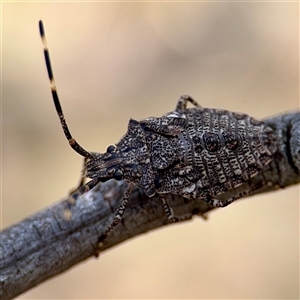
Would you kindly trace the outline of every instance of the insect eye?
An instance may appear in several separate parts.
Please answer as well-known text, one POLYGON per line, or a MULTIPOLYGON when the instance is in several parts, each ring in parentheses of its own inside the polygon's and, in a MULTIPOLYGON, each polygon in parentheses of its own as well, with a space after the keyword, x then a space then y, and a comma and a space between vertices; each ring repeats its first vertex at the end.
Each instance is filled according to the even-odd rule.
POLYGON ((123 176, 123 172, 119 170, 117 170, 114 174, 114 176, 113 174, 114 179, 118 180, 122 180, 123 176))
POLYGON ((108 147, 106 151, 109 153, 111 153, 115 152, 116 148, 115 146, 111 145, 109 146, 108 147))

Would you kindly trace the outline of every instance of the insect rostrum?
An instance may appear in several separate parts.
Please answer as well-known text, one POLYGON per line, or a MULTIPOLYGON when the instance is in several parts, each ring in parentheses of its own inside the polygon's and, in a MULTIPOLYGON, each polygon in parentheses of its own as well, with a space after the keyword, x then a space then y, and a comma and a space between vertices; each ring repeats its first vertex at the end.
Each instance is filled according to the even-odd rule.
POLYGON ((199 198, 216 207, 224 207, 238 198, 234 197, 224 200, 217 200, 216 196, 236 188, 254 176, 271 161, 277 149, 273 130, 262 122, 255 119, 245 114, 240 114, 224 110, 203 108, 189 96, 181 96, 174 111, 157 118, 153 117, 138 121, 130 119, 126 133, 115 146, 109 146, 105 153, 88 152, 77 143, 70 133, 63 114, 58 97, 42 22, 39 21, 40 32, 44 45, 45 58, 54 102, 64 132, 72 148, 81 155, 85 157, 84 177, 92 179, 70 196, 70 204, 80 195, 86 192, 99 183, 110 179, 124 180, 129 183, 115 215, 114 221, 106 231, 105 235, 113 229, 121 220, 133 185, 139 185, 148 197, 159 194, 168 217, 170 221, 176 221, 171 208, 164 196, 166 193, 177 194, 187 198, 199 198), (186 108, 189 101, 194 107, 186 108))

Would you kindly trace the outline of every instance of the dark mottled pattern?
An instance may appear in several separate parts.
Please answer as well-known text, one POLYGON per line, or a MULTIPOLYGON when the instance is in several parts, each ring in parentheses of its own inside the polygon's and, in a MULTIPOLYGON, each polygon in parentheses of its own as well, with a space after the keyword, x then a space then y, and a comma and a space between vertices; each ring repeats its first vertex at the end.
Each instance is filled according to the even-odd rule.
POLYGON ((224 110, 203 108, 188 96, 182 96, 179 100, 175 111, 166 114, 159 118, 149 118, 140 121, 130 120, 127 132, 116 146, 106 153, 102 154, 92 153, 96 158, 87 162, 86 169, 86 176, 90 178, 112 178, 116 172, 129 182, 140 186, 148 196, 152 196, 156 193, 169 193, 178 194, 188 198, 201 198, 205 201, 215 206, 224 206, 236 199, 228 199, 228 201, 218 201, 214 197, 238 186, 257 174, 263 167, 271 161, 276 149, 276 143, 271 129, 263 123, 245 114, 240 114, 224 110), (196 107, 190 108, 186 107, 189 101, 196 107))

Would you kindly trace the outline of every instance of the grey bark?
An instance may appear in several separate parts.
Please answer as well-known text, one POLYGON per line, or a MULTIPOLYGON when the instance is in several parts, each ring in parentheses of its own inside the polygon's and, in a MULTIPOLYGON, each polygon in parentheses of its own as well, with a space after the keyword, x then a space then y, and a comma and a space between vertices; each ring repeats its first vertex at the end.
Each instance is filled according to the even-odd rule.
MULTIPOLYGON (((88 258, 99 254, 98 239, 110 223, 127 184, 112 180, 104 184, 98 186, 77 200, 76 204, 72 209, 72 218, 68 222, 63 216, 64 209, 66 204, 65 200, 34 215, 3 231, 0 236, 0 299, 11 299, 37 285, 45 280, 65 271, 74 265, 88 258)), ((275 131, 278 141, 278 150, 274 159, 257 175, 239 187, 219 196, 220 199, 243 194, 248 189, 252 190, 251 195, 273 191, 281 188, 300 183, 300 112, 293 112, 269 118, 265 120, 275 131)), ((137 186, 133 191, 122 222, 104 241, 101 252, 127 239, 168 224, 161 202, 157 197, 147 198, 137 186)), ((178 196, 168 195, 170 203, 176 216, 185 216, 185 220, 191 219, 195 215, 206 217, 213 208, 201 200, 187 199, 178 196)))

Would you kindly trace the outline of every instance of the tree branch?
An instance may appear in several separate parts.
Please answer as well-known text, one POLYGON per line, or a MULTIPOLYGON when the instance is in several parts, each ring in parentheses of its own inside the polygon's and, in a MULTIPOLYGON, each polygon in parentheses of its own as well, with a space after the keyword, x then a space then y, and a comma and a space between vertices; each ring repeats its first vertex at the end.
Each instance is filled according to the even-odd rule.
MULTIPOLYGON (((63 214, 66 203, 63 201, 32 216, 5 230, 1 233, 0 248, 0 299, 10 299, 24 292, 49 278, 63 272, 79 262, 98 254, 97 244, 99 238, 110 223, 120 200, 126 187, 126 183, 112 180, 108 182, 98 186, 78 199, 72 210, 72 217, 70 221, 64 219, 63 214)), ((300 182, 300 112, 294 112, 265 119, 266 123, 275 130, 278 141, 278 150, 274 159, 257 175, 247 182, 237 188, 219 196, 219 200, 232 196, 243 195, 245 190, 251 189, 251 195, 273 191, 280 188, 284 188, 300 182)), ((130 238, 168 224, 161 202, 157 197, 147 198, 139 187, 135 187, 132 193, 130 201, 124 215, 124 220, 104 241, 101 253, 107 249, 130 238)), ((204 217, 214 208, 202 201, 197 199, 185 199, 179 196, 168 195, 170 203, 176 216, 185 216, 188 221, 195 213, 204 217)))

